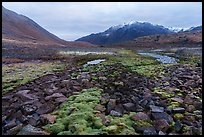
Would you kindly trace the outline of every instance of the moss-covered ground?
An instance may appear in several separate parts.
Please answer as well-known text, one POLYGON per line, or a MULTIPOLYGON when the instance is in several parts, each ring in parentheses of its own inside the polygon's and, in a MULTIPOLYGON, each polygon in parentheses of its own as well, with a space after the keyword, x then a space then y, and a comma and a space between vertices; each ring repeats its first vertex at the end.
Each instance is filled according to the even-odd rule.
POLYGON ((6 64, 2 66, 2 94, 4 94, 13 90, 17 87, 21 85, 25 84, 35 79, 44 75, 46 75, 46 73, 52 72, 56 72, 64 70, 66 66, 67 65, 61 62, 24 62, 24 63, 6 64))

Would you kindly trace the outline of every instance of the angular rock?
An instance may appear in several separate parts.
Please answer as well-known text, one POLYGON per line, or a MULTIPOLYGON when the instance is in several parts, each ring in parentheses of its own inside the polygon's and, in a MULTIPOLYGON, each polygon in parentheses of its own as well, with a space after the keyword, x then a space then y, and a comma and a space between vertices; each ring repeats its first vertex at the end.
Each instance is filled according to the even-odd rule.
POLYGON ((153 112, 159 113, 160 111, 160 113, 163 112, 164 112, 164 107, 155 106, 153 105, 148 106, 150 107, 150 111, 153 112))
POLYGON ((29 124, 27 125, 21 129, 21 131, 16 135, 50 135, 50 133, 48 133, 39 128, 33 127, 33 126, 29 124))
POLYGON ((183 99, 176 97, 170 99, 173 101, 177 101, 175 102, 183 103, 183 99))
POLYGON ((172 114, 172 108, 166 108, 165 110, 168 114, 172 114))
POLYGON ((73 89, 79 91, 81 91, 82 88, 79 86, 73 86, 73 89))
POLYGON ((123 105, 121 104, 117 104, 119 105, 116 105, 114 110, 122 114, 123 114, 125 110, 124 109, 123 105))
POLYGON ((86 79, 90 80, 91 78, 90 74, 88 73, 90 72, 82 72, 80 76, 80 79, 86 79))
POLYGON ((100 104, 105 105, 109 102, 110 98, 111 97, 107 94, 103 95, 100 99, 100 104))
POLYGON ((33 113, 33 112, 37 110, 37 107, 33 105, 29 104, 28 104, 26 105, 25 105, 21 107, 21 111, 22 111, 24 115, 29 115, 33 113))
POLYGON ((28 122, 28 118, 24 115, 23 115, 17 119, 22 123, 25 124, 29 123, 28 122))
POLYGON ((148 100, 144 99, 140 101, 139 100, 139 104, 143 107, 146 107, 147 103, 148 105, 148 100))
POLYGON ((132 116, 131 119, 135 121, 140 120, 150 120, 149 116, 145 113, 143 112, 138 112, 138 113, 132 116))
POLYGON ((43 114, 52 112, 55 108, 55 106, 51 103, 48 102, 40 106, 40 108, 38 108, 36 112, 39 114, 43 114))
POLYGON ((15 135, 22 129, 23 125, 24 124, 20 124, 6 131, 7 132, 3 135, 15 135))
POLYGON ((11 100, 13 97, 13 95, 6 95, 8 96, 3 96, 2 99, 2 101, 11 101, 11 100))
POLYGON ((114 110, 111 110, 110 113, 110 115, 117 117, 121 117, 122 115, 122 114, 114 110))
POLYGON ((136 132, 138 132, 142 133, 146 130, 154 131, 155 129, 155 128, 151 126, 146 126, 148 127, 144 126, 139 126, 133 125, 133 129, 134 128, 136 132))
POLYGON ((68 98, 66 97, 58 97, 60 98, 56 98, 55 101, 58 103, 62 103, 66 101, 67 101, 68 98))
POLYGON ((144 110, 144 108, 142 106, 138 105, 136 106, 136 110, 134 111, 139 112, 143 112, 144 110))
POLYGON ((104 81, 108 79, 105 77, 99 77, 99 80, 103 80, 104 81))
POLYGON ((158 119, 160 120, 156 120, 155 123, 155 129, 158 131, 166 132, 169 128, 170 126, 166 120, 164 119, 158 119))
POLYGON ((162 112, 160 113, 151 113, 152 115, 152 117, 154 120, 165 119, 169 124, 173 122, 173 118, 168 114, 166 112, 162 112))
POLYGON ((45 100, 49 100, 53 98, 66 97, 61 93, 55 93, 49 96, 47 96, 46 95, 45 100))
POLYGON ((196 101, 192 104, 194 105, 196 109, 201 110, 202 110, 202 102, 198 101, 196 101))
POLYGON ((135 109, 135 104, 131 103, 126 103, 122 105, 124 106, 123 107, 128 111, 135 111, 136 107, 135 109))
POLYGON ((36 126, 38 123, 38 119, 35 118, 31 116, 32 117, 28 117, 28 123, 33 126, 36 126))
POLYGON ((173 108, 173 112, 176 113, 184 113, 185 112, 185 108, 177 107, 178 108, 173 108))
POLYGON ((62 80, 60 84, 61 87, 69 87, 70 85, 70 80, 62 80))
POLYGON ((155 129, 153 128, 149 128, 151 129, 146 129, 144 130, 143 135, 157 135, 157 133, 155 129))
POLYGON ((49 114, 42 114, 44 115, 40 115, 40 119, 43 124, 51 124, 55 123, 56 119, 56 116, 49 114))
POLYGON ((187 105, 193 104, 193 100, 190 95, 188 95, 184 98, 184 102, 182 103, 189 104, 187 105))
POLYGON ((88 88, 92 87, 94 85, 87 79, 82 79, 82 84, 88 88))
POLYGON ((8 130, 9 129, 15 126, 16 126, 16 119, 14 119, 12 120, 4 126, 4 129, 8 130))
POLYGON ((166 135, 164 132, 160 131, 159 130, 158 135, 166 135))
POLYGON ((131 99, 133 102, 133 103, 138 104, 139 100, 139 98, 134 96, 132 96, 131 99))
POLYGON ((38 97, 32 94, 29 94, 27 93, 31 91, 29 90, 20 90, 22 91, 18 91, 15 95, 16 96, 20 98, 20 99, 24 101, 36 99, 38 97))
POLYGON ((107 111, 108 113, 115 108, 116 104, 116 99, 110 99, 107 105, 107 111))
POLYGON ((178 120, 175 122, 175 126, 174 127, 176 132, 179 133, 180 132, 182 128, 182 124, 180 120, 178 120))

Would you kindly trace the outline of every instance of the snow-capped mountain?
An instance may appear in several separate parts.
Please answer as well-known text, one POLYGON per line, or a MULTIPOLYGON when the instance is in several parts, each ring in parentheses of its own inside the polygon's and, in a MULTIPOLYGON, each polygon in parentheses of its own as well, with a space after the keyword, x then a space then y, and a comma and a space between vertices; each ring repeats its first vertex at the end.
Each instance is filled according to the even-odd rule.
POLYGON ((185 31, 197 31, 202 30, 202 26, 198 26, 196 27, 192 27, 185 31))
POLYGON ((186 28, 174 27, 167 27, 168 29, 177 33, 178 32, 182 32, 188 30, 190 28, 186 28))
POLYGON ((131 40, 138 37, 151 35, 158 34, 164 34, 175 33, 175 32, 161 25, 153 24, 152 24, 148 22, 144 22, 132 21, 128 23, 124 23, 121 25, 113 26, 106 30, 106 31, 94 34, 89 35, 78 39, 75 41, 84 41, 89 42, 93 44, 96 44, 103 45, 117 43, 125 41, 131 40))

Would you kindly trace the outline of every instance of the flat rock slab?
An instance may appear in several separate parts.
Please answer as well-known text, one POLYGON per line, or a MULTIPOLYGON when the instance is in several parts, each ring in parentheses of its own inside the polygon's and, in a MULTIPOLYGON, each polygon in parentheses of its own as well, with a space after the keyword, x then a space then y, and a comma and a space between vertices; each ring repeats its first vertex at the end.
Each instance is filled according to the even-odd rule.
POLYGON ((173 112, 178 113, 184 113, 185 112, 185 108, 177 107, 179 108, 173 108, 173 112))
POLYGON ((149 105, 151 113, 152 112, 157 112, 155 113, 164 112, 164 107, 155 106, 153 105, 149 105))
POLYGON ((46 95, 45 100, 49 100, 53 98, 66 97, 61 93, 55 93, 49 96, 47 96, 46 95))

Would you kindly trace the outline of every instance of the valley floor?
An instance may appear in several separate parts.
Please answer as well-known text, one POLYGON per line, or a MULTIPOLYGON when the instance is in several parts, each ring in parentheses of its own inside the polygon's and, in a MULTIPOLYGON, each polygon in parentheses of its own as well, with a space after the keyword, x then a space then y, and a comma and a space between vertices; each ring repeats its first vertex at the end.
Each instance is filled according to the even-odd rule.
MULTIPOLYGON (((153 58, 140 55, 130 50, 117 50, 103 54, 71 55, 64 54, 63 61, 54 61, 26 62, 14 64, 3 64, 3 75, 2 116, 2 135, 87 135, 172 135, 176 134, 181 135, 202 135, 202 64, 196 64, 202 62, 200 56, 179 57, 174 54, 170 55, 182 60, 172 64, 161 64, 153 58), (103 59, 106 61, 93 65, 82 66, 87 62, 96 59, 103 59)), ((170 52, 160 52, 159 54, 167 55, 170 52)))

